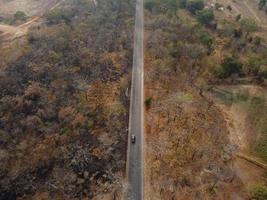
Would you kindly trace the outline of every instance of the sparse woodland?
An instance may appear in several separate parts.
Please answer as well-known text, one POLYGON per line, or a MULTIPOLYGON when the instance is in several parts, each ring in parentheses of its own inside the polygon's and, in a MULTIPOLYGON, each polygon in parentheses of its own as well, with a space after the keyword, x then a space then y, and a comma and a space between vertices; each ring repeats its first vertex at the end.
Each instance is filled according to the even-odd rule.
MULTIPOLYGON (((233 199, 237 198, 248 199, 250 195, 237 175, 233 168, 237 147, 229 141, 229 134, 223 114, 210 97, 209 92, 214 87, 218 85, 229 85, 250 84, 261 87, 266 87, 266 52, 266 42, 255 34, 260 28, 253 19, 242 17, 228 21, 217 18, 215 8, 205 8, 205 2, 201 0, 171 0, 167 1, 157 0, 145 0, 145 7, 146 11, 145 24, 146 41, 145 68, 146 105, 147 109, 146 114, 147 125, 146 130, 146 169, 147 199, 151 200, 160 199, 173 199, 177 200, 190 199, 233 199)), ((258 196, 263 197, 265 191, 258 196)), ((266 116, 261 115, 264 121, 266 116)))
POLYGON ((20 48, 24 51, 15 59, 10 59, 8 54, 1 58, 3 62, 0 74, 0 173, 0 200, 29 199, 121 199, 126 158, 128 110, 128 97, 124 94, 129 84, 129 79, 128 75, 131 69, 135 2, 127 0, 99 0, 97 6, 91 1, 79 0, 77 1, 69 1, 59 8, 48 13, 43 18, 43 23, 31 29, 26 40, 20 48))

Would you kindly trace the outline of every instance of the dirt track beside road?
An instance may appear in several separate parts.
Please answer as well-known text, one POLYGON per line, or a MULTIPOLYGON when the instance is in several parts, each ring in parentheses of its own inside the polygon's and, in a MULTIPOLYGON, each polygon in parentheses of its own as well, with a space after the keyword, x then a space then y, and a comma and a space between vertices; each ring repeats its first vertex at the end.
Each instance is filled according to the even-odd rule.
MULTIPOLYGON (((64 1, 60 1, 50 0, 44 5, 43 10, 39 10, 37 14, 36 12, 36 15, 32 17, 26 22, 18 26, 14 26, 2 24, 0 24, 0 39, 4 42, 11 41, 17 38, 19 38, 27 34, 29 28, 39 19, 44 15, 46 11, 55 9, 56 8, 64 1)), ((4 3, 0 1, 0 5, 2 5, 4 3)))

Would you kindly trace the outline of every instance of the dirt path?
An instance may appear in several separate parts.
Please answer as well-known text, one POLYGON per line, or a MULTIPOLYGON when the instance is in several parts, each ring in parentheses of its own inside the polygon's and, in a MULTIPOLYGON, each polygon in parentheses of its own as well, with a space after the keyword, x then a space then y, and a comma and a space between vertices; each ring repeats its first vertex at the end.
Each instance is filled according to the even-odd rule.
POLYGON ((0 34, 1 32, 0 36, 5 35, 3 34, 14 33, 16 31, 16 27, 8 25, 0 24, 0 34))
POLYGON ((248 145, 246 141, 246 135, 247 135, 245 119, 246 119, 246 114, 242 112, 242 109, 237 107, 227 108, 226 106, 222 105, 217 105, 218 107, 221 111, 223 115, 228 129, 230 133, 229 138, 232 144, 238 145, 238 147, 242 149, 246 147, 248 145))
POLYGON ((254 19, 259 22, 261 23, 262 21, 259 17, 257 13, 251 8, 251 5, 250 7, 246 1, 243 2, 244 4, 250 12, 252 15, 253 17, 254 15, 254 19))
POLYGON ((240 177, 242 181, 246 186, 248 190, 255 186, 256 185, 260 184, 265 183, 265 172, 262 168, 257 166, 252 163, 247 161, 247 160, 239 158, 237 158, 234 163, 234 169, 238 177, 240 177))
MULTIPOLYGON (((4 42, 11 41, 17 38, 19 38, 27 34, 29 28, 39 19, 44 15, 45 11, 46 10, 38 12, 38 15, 32 17, 26 22, 18 26, 14 26, 8 25, 0 24, 0 39, 4 42)), ((48 6, 50 11, 58 7, 64 0, 61 0, 55 4, 54 5, 52 1, 48 6)))
POLYGON ((0 38, 4 38, 1 40, 5 41, 7 41, 14 40, 16 38, 18 38, 24 35, 28 32, 29 26, 30 28, 32 24, 37 21, 40 17, 33 17, 33 18, 25 23, 18 26, 13 26, 0 24, 0 32, 3 32, 0 34, 0 38))
POLYGON ((246 0, 241 0, 243 1, 238 0, 234 1, 230 0, 218 0, 218 2, 226 7, 229 5, 233 8, 232 9, 231 13, 233 16, 234 17, 238 15, 239 14, 241 14, 243 17, 252 18, 257 22, 258 22, 259 26, 263 27, 267 27, 267 16, 264 12, 259 10, 256 1, 246 0))
POLYGON ((20 10, 21 11, 25 12, 29 17, 34 16, 41 15, 39 14, 49 9, 59 1, 59 0, 15 0, 0 0, 0 11, 1 15, 13 15, 15 12, 20 10))
POLYGON ((247 154, 242 153, 238 153, 237 156, 239 158, 247 161, 248 162, 249 162, 255 166, 256 166, 262 169, 267 170, 267 164, 262 161, 259 159, 252 156, 250 156, 247 154))

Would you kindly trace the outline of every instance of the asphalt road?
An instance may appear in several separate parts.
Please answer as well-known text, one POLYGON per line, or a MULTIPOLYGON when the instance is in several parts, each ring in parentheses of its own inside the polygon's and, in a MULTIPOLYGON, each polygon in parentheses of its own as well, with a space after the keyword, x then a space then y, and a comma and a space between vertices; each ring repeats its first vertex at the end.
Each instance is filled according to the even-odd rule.
POLYGON ((136 10, 135 25, 134 51, 133 60, 132 76, 131 93, 130 113, 129 120, 129 133, 128 144, 127 167, 127 171, 128 189, 126 193, 126 200, 143 200, 143 134, 144 124, 143 119, 144 111, 144 92, 143 88, 144 84, 143 73, 144 60, 143 55, 143 34, 144 30, 143 26, 143 0, 137 0, 136 10), (135 145, 131 143, 131 136, 133 133, 136 137, 135 145))

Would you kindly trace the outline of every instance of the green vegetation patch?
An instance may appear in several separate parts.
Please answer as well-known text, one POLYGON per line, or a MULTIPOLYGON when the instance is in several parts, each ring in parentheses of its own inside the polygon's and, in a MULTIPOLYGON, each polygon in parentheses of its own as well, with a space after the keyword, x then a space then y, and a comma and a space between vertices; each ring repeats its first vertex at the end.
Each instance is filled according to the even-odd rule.
POLYGON ((187 92, 188 93, 180 92, 182 93, 178 92, 180 93, 175 94, 175 96, 174 96, 177 103, 189 103, 193 101, 194 97, 191 93, 187 92))
POLYGON ((188 0, 186 6, 189 11, 194 14, 198 13, 196 12, 202 10, 204 7, 204 1, 202 0, 188 0))
POLYGON ((14 19, 17 20, 26 20, 27 19, 27 15, 22 11, 17 11, 14 15, 14 19))
POLYGON ((242 30, 248 35, 249 33, 256 32, 259 28, 256 21, 254 19, 248 18, 243 18, 242 20, 241 18, 240 25, 242 30))
POLYGON ((12 25, 20 23, 20 24, 25 22, 28 18, 28 17, 25 12, 21 11, 18 11, 12 15, 8 16, 0 16, 0 23, 9 24, 7 25, 12 25))
POLYGON ((212 10, 204 9, 196 12, 197 16, 196 14, 198 21, 199 19, 199 22, 205 25, 209 25, 214 19, 214 14, 212 10))
POLYGON ((145 101, 146 110, 147 109, 149 109, 151 107, 152 103, 152 98, 150 97, 151 98, 147 98, 145 101))
POLYGON ((200 42, 205 45, 206 45, 210 53, 212 51, 214 42, 213 36, 212 38, 207 32, 206 34, 205 32, 201 34, 199 40, 200 38, 200 42))
POLYGON ((48 24, 57 24, 61 22, 70 23, 72 18, 73 16, 74 18, 74 12, 65 10, 55 10, 51 11, 45 15, 45 17, 47 21, 48 24))
POLYGON ((236 74, 240 75, 242 67, 242 64, 234 58, 230 57, 228 57, 224 59, 221 65, 217 70, 216 73, 219 78, 227 78, 234 74, 236 74))
POLYGON ((264 8, 267 13, 267 7, 266 9, 267 1, 267 0, 259 0, 258 5, 258 6, 260 10, 264 10, 264 8))
POLYGON ((248 112, 249 120, 254 128, 255 132, 255 137, 257 136, 259 137, 255 138, 255 143, 252 147, 260 157, 266 161, 267 161, 267 108, 266 101, 264 98, 260 97, 252 97, 250 102, 250 106, 248 112))
POLYGON ((266 200, 267 198, 267 187, 265 186, 259 185, 261 186, 257 186, 251 190, 251 199, 256 200, 266 200))

